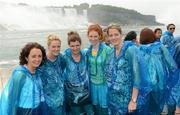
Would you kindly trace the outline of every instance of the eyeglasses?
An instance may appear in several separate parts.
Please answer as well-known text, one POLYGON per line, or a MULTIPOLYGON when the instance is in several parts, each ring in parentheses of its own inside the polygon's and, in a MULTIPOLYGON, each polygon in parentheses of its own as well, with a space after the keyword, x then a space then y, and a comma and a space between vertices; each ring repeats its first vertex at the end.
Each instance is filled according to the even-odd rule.
POLYGON ((171 30, 175 30, 175 28, 168 28, 171 30))

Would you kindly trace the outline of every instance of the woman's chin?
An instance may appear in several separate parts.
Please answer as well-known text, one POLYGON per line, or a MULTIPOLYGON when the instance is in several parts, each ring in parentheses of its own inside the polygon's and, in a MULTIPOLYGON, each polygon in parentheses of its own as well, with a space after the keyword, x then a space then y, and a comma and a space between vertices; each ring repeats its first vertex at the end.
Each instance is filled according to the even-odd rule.
POLYGON ((53 53, 54 56, 58 56, 59 55, 59 51, 58 53, 53 53))

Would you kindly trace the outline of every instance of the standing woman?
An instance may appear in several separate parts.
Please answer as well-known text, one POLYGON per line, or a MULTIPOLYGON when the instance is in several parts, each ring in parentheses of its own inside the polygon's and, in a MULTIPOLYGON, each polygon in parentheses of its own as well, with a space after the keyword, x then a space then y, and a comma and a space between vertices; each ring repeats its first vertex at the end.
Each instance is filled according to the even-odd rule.
POLYGON ((91 104, 89 90, 89 78, 87 68, 87 61, 86 52, 83 50, 81 50, 81 39, 78 33, 73 31, 72 31, 68 33, 68 44, 70 48, 66 49, 65 52, 64 57, 66 65, 67 65, 64 72, 65 82, 66 100, 68 105, 69 105, 71 112, 72 115, 81 115, 79 114, 84 113, 87 115, 93 115, 93 108, 91 104))
POLYGON ((108 94, 108 101, 110 112, 111 115, 124 115, 133 112, 137 109, 137 99, 139 91, 139 84, 140 80, 138 64, 137 58, 135 54, 135 49, 136 51, 135 45, 130 44, 125 42, 123 42, 122 35, 122 31, 119 25, 114 24, 109 26, 107 32, 109 37, 110 43, 114 46, 107 58, 105 69, 105 73, 108 80, 108 89, 109 87, 108 94))
POLYGON ((180 115, 180 94, 179 96, 180 92, 180 36, 176 36, 178 37, 175 37, 176 41, 175 48, 175 53, 174 57, 173 57, 176 63, 178 68, 174 75, 174 76, 178 78, 178 80, 176 81, 178 81, 176 85, 174 86, 173 87, 171 90, 170 96, 173 97, 174 103, 176 106, 176 108, 175 115, 180 115))
POLYGON ((41 78, 43 83, 43 89, 45 96, 45 100, 48 106, 48 114, 51 115, 64 115, 64 85, 62 73, 63 73, 64 64, 62 55, 60 53, 61 42, 58 36, 52 34, 48 36, 47 42, 48 48, 47 55, 47 59, 42 67, 42 74, 41 78))
POLYGON ((46 112, 46 109, 41 110, 40 104, 41 106, 44 101, 44 98, 42 88, 42 84, 39 74, 40 76, 38 69, 37 69, 44 61, 46 57, 45 50, 40 44, 33 42, 34 43, 29 43, 24 46, 20 54, 19 58, 20 62, 20 66, 16 67, 12 74, 11 78, 10 78, 3 91, 0 100, 0 114, 3 115, 43 115, 42 111, 46 112))
POLYGON ((88 58, 88 69, 90 77, 90 88, 92 104, 94 105, 95 109, 95 115, 104 115, 108 114, 107 103, 107 80, 104 75, 104 68, 106 59, 110 50, 110 47, 106 46, 103 42, 102 44, 103 38, 103 32, 101 27, 97 24, 93 24, 88 27, 88 33, 87 31, 88 38, 91 44, 91 45, 88 50, 87 54, 88 58))
MULTIPOLYGON (((161 43, 156 41, 155 36, 152 30, 148 28, 145 28, 141 30, 140 35, 140 44, 139 49, 140 53, 139 57, 138 57, 141 63, 141 72, 142 76, 146 78, 149 78, 149 82, 151 86, 149 97, 149 100, 147 104, 148 104, 149 112, 154 115, 158 115, 161 113, 164 106, 166 100, 168 100, 167 103, 169 107, 173 104, 171 104, 172 101, 165 95, 169 95, 169 91, 176 83, 176 81, 172 76, 176 70, 177 68, 176 64, 172 57, 166 48, 161 43), (143 62, 144 66, 143 68, 142 64, 143 62), (142 72, 143 70, 144 72, 143 74, 142 72)), ((170 110, 169 108, 168 112, 170 110)))

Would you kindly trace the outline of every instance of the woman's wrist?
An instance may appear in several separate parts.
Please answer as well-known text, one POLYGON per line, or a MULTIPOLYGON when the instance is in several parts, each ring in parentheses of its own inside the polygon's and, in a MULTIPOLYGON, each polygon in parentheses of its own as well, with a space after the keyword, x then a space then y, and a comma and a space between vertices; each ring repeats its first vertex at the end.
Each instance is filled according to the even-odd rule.
POLYGON ((131 98, 133 99, 130 100, 134 103, 136 103, 136 99, 131 98))

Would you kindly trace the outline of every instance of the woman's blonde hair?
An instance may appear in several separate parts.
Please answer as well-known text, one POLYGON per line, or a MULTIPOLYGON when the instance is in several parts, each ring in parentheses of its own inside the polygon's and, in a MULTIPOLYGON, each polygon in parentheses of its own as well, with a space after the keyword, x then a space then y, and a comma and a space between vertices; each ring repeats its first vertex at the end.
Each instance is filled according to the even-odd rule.
POLYGON ((60 42, 61 44, 61 42, 60 38, 56 35, 54 34, 50 34, 47 38, 47 45, 49 46, 50 45, 52 41, 56 41, 56 40, 60 42))
POLYGON ((110 29, 114 29, 118 30, 119 33, 122 34, 122 30, 119 24, 113 23, 109 25, 108 25, 107 29, 107 33, 109 36, 109 31, 110 29))

